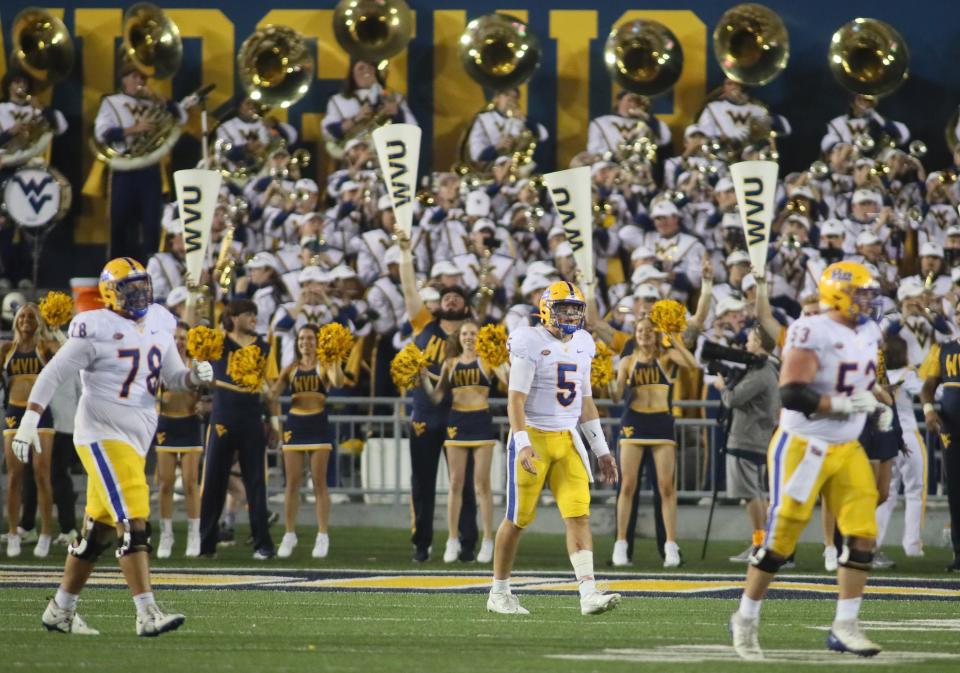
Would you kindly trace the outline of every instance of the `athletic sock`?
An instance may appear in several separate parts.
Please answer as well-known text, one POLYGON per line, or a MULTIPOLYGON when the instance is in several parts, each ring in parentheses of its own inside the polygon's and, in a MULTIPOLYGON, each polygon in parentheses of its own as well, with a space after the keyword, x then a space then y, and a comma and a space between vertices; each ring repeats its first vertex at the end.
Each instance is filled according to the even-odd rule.
POLYGON ((161 519, 161 529, 162 535, 172 536, 173 534, 172 519, 161 519))
POLYGON ((235 527, 236 516, 236 512, 228 512, 224 515, 223 522, 224 526, 229 529, 235 527))
POLYGON ((199 517, 194 519, 188 519, 188 535, 199 535, 200 527, 200 521, 199 517))
POLYGON ((509 578, 501 580, 494 578, 492 584, 491 593, 510 593, 510 580, 509 578))
POLYGON ((755 619, 759 618, 760 611, 762 600, 753 600, 744 594, 741 598, 739 610, 739 614, 743 617, 750 619, 755 619))
POLYGON ((145 592, 134 596, 133 595, 133 600, 136 606, 138 614, 142 614, 146 612, 149 607, 155 605, 155 600, 153 592, 145 592))
POLYGON ((845 621, 857 619, 863 598, 861 597, 846 599, 838 599, 835 619, 838 621, 845 621))
POLYGON ((55 602, 58 607, 65 610, 75 610, 80 595, 66 592, 66 591, 58 587, 55 597, 55 602))
POLYGON ((570 555, 570 560, 574 570, 576 578, 579 583, 579 593, 582 598, 597 591, 595 582, 592 550, 580 550, 570 555))
POLYGON ((765 540, 765 533, 764 529, 757 529, 753 531, 752 542, 753 546, 757 547, 762 546, 765 540))

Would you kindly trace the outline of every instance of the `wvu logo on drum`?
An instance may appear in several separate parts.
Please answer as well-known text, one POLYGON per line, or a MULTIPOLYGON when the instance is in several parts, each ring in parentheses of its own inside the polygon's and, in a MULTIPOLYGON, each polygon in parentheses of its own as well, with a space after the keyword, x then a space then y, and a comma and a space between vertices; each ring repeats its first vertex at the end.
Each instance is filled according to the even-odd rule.
POLYGON ((47 186, 53 182, 53 177, 47 176, 38 181, 31 178, 27 180, 15 175, 12 179, 14 183, 18 185, 36 214, 39 213, 45 204, 54 197, 50 193, 45 193, 47 186))

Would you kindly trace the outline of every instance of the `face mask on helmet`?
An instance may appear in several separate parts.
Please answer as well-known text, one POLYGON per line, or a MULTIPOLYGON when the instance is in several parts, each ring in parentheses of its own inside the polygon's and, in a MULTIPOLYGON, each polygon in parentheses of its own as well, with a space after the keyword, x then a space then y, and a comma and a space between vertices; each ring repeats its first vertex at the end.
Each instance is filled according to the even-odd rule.
POLYGON ((585 304, 578 302, 560 302, 552 304, 550 312, 552 325, 557 328, 565 335, 571 335, 583 327, 585 308, 585 304))
POLYGON ((133 277, 118 281, 115 287, 121 310, 132 318, 138 319, 146 315, 149 306, 152 302, 152 285, 149 277, 133 277))

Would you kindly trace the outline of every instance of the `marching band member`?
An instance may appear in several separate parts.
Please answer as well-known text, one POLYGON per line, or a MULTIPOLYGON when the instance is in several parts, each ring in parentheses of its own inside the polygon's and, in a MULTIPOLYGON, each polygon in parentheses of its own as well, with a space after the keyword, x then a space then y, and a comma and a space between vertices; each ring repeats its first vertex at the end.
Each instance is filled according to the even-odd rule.
POLYGON ((530 134, 533 141, 542 142, 548 138, 548 133, 545 127, 524 115, 519 104, 519 88, 511 87, 496 92, 491 102, 492 109, 479 112, 472 122, 467 138, 470 159, 475 162, 491 163, 501 155, 509 155, 519 148, 525 132, 530 134))
POLYGON ((827 639, 828 649, 871 657, 882 650, 861 631, 858 616, 875 544, 877 489, 867 455, 857 439, 869 414, 880 409, 880 431, 888 430, 893 421, 892 409, 881 404, 871 390, 877 377, 876 360, 881 334, 873 317, 878 286, 863 266, 852 262, 841 262, 826 268, 819 287, 820 302, 830 308, 825 314, 801 318, 789 327, 780 378, 782 409, 779 427, 772 439, 769 460, 772 497, 764 543, 751 557, 739 609, 729 619, 734 649, 743 659, 762 659, 758 638, 760 605, 773 578, 794 551, 797 540, 809 520, 818 495, 822 493, 828 509, 837 515, 839 527, 845 536, 838 571, 839 596, 836 615, 827 639))
POLYGON ((286 367, 295 361, 297 340, 301 329, 307 325, 321 325, 332 322, 338 309, 327 294, 324 286, 327 279, 323 271, 318 266, 306 266, 299 273, 299 293, 296 301, 282 304, 275 312, 271 325, 273 332, 281 339, 281 366, 286 367))
MULTIPOLYGON (((111 233, 110 238, 110 255, 114 257, 127 255, 142 258, 147 257, 158 249, 162 211, 162 181, 159 163, 127 171, 111 171, 109 188, 111 233)), ((155 118, 161 109, 173 117, 175 124, 182 125, 187 120, 184 107, 174 101, 165 100, 147 88, 148 77, 128 61, 123 61, 119 75, 122 92, 104 97, 96 117, 94 133, 97 141, 119 152, 131 150, 131 145, 155 132, 157 125, 155 118)))
POLYGON ((827 131, 820 142, 821 150, 825 153, 829 152, 837 142, 854 143, 858 136, 866 135, 878 142, 882 133, 888 136, 891 142, 898 146, 906 145, 910 138, 910 132, 904 123, 886 119, 876 112, 877 97, 855 94, 850 101, 848 114, 837 116, 827 123, 827 131))
POLYGON ((281 278, 281 268, 276 256, 268 252, 259 252, 244 266, 248 271, 249 275, 238 279, 235 288, 235 293, 240 296, 249 297, 257 307, 257 332, 264 336, 268 333, 270 322, 277 308, 282 304, 290 300, 290 294, 281 278))
MULTIPOLYGON (((684 303, 691 291, 700 285, 700 262, 704 253, 704 246, 697 238, 681 230, 680 223, 680 214, 676 206, 670 200, 659 200, 651 209, 650 214, 653 220, 655 231, 646 233, 638 244, 643 245, 653 249, 673 288, 671 295, 684 303)), ((623 229, 620 238, 624 239, 623 229)))
POLYGON ((379 226, 363 232, 357 237, 351 239, 350 252, 356 254, 356 262, 358 273, 365 285, 370 285, 385 274, 387 264, 385 255, 393 243, 391 239, 395 225, 395 217, 389 196, 385 195, 379 198, 377 205, 379 226))
MULTIPOLYGON (((170 292, 175 288, 185 284, 186 276, 185 253, 186 249, 183 234, 183 226, 181 220, 174 219, 164 227, 165 244, 164 251, 156 253, 150 256, 146 267, 154 289, 154 299, 159 303, 164 303, 170 292)), ((190 279, 198 283, 201 279, 190 279)))
POLYGON ((769 113, 765 106, 751 98, 742 84, 734 80, 728 78, 724 80, 719 98, 707 104, 697 123, 707 136, 718 138, 725 141, 733 141, 743 144, 750 141, 759 140, 752 127, 758 125, 782 136, 789 136, 792 128, 784 116, 769 113))
MULTIPOLYGON (((156 556, 161 559, 170 557, 174 541, 172 518, 174 487, 178 461, 180 465, 188 527, 185 557, 197 557, 200 552, 200 508, 199 467, 203 449, 201 424, 197 412, 199 396, 195 390, 167 390, 161 387, 158 403, 158 422, 155 437, 155 447, 157 455, 157 478, 161 528, 161 535, 156 556)), ((187 335, 189 327, 186 323, 179 322, 174 333, 174 339, 180 359, 186 364, 191 361, 187 351, 187 335)))
MULTIPOLYGON (((39 374, 59 347, 48 332, 35 303, 24 303, 16 312, 13 322, 13 341, 0 343, 0 356, 8 406, 5 413, 4 449, 8 474, 8 487, 6 503, 9 532, 7 536, 7 556, 13 558, 21 554, 21 541, 17 526, 20 520, 21 492, 24 470, 24 463, 14 458, 12 442, 27 408, 27 402, 39 374)), ((51 480, 51 462, 54 432, 52 415, 47 409, 39 419, 40 443, 31 459, 41 520, 41 530, 34 552, 35 557, 44 558, 49 552, 53 522, 53 496, 51 480)))
POLYGON ((677 337, 669 336, 670 348, 663 348, 660 334, 648 318, 639 318, 634 329, 634 351, 619 362, 616 380, 609 384, 611 398, 617 404, 630 388, 629 405, 621 420, 619 440, 621 487, 617 502, 617 537, 613 553, 613 565, 624 566, 630 563, 627 553, 627 529, 633 497, 638 485, 637 478, 645 450, 650 449, 656 466, 657 486, 661 497, 666 534, 663 568, 676 568, 682 564, 679 547, 676 542, 677 501, 676 488, 676 444, 672 411, 673 381, 667 374, 664 365, 671 364, 684 369, 697 369, 697 361, 677 337))
POLYGON ((597 155, 603 155, 609 152, 614 156, 619 157, 623 147, 632 144, 639 134, 648 133, 652 142, 660 149, 667 147, 672 139, 669 127, 649 112, 650 98, 624 90, 620 90, 613 113, 601 116, 591 121, 588 128, 587 152, 597 155))
POLYGON ((339 144, 357 134, 357 128, 367 128, 372 121, 418 124, 402 95, 386 88, 383 72, 377 69, 376 64, 362 60, 355 60, 350 63, 348 74, 341 92, 332 96, 328 102, 323 123, 324 134, 339 144))
MULTIPOLYGON (((283 427, 282 446, 286 481, 284 507, 285 533, 277 552, 278 558, 289 558, 297 544, 296 522, 305 456, 309 456, 309 461, 316 504, 318 530, 311 556, 317 559, 326 558, 329 548, 328 530, 330 501, 327 483, 327 466, 335 443, 335 432, 328 419, 325 404, 329 390, 344 386, 345 376, 340 361, 321 366, 317 356, 317 344, 319 329, 316 324, 308 323, 297 329, 295 360, 283 370, 273 386, 275 401, 284 390, 291 394, 291 404, 283 427)), ((273 416, 279 416, 279 402, 274 402, 273 416)))
POLYGON ((386 270, 381 276, 374 281, 367 294, 367 301, 371 309, 376 312, 377 316, 374 321, 374 331, 381 335, 390 335, 400 326, 404 319, 405 309, 399 271, 402 255, 399 247, 392 245, 386 251, 381 261, 386 270))
POLYGON ((0 180, 9 173, 9 168, 3 169, 3 159, 9 145, 20 137, 30 132, 32 125, 44 119, 55 136, 61 135, 69 128, 66 119, 61 112, 51 107, 44 107, 34 93, 35 82, 25 73, 9 70, 0 83, 0 94, 4 98, 0 104, 0 180))
POLYGON ((450 479, 447 510, 448 534, 443 560, 447 564, 456 561, 461 553, 458 527, 469 453, 473 455, 475 492, 481 515, 483 534, 482 543, 476 559, 480 564, 492 561, 494 548, 493 509, 490 476, 493 448, 498 438, 494 428, 488 400, 490 389, 495 377, 506 383, 508 376, 507 364, 489 371, 477 355, 476 346, 479 323, 467 318, 447 341, 446 358, 441 368, 438 383, 434 385, 426 368, 421 373, 421 383, 433 403, 438 405, 450 393, 452 400, 444 447, 450 479))
POLYGON ((149 492, 145 474, 145 458, 156 427, 156 396, 162 383, 172 389, 195 388, 213 380, 212 366, 200 361, 188 369, 180 359, 173 336, 176 322, 165 308, 153 305, 149 276, 141 264, 128 257, 110 260, 100 274, 99 290, 106 308, 79 313, 70 324, 70 337, 38 376, 12 445, 14 454, 22 463, 39 444, 37 428, 52 397, 63 381, 79 370, 84 385, 77 412, 74 436, 77 451, 88 478, 84 529, 70 547, 60 585, 43 614, 42 623, 47 630, 86 635, 98 635, 77 613, 77 601, 101 554, 116 544, 116 556, 137 609, 136 628, 137 636, 155 636, 177 629, 186 620, 182 614, 164 613, 157 605, 151 588, 149 566, 150 539, 149 492))
POLYGON ((298 136, 295 128, 291 125, 261 114, 260 104, 248 97, 244 97, 237 107, 235 116, 224 121, 217 127, 216 134, 217 140, 227 144, 229 148, 225 153, 228 168, 234 170, 240 166, 255 163, 255 157, 266 151, 271 145, 281 142, 288 147, 296 143, 298 136))

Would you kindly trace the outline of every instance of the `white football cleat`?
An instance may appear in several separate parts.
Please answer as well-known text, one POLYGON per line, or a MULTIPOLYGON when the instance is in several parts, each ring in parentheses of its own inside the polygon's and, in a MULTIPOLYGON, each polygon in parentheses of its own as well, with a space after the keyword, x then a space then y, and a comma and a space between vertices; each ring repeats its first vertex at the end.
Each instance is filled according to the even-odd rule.
POLYGON ((459 540, 455 538, 448 538, 443 556, 443 562, 448 564, 457 561, 461 552, 461 545, 459 540))
POLYGON ((52 538, 49 534, 40 534, 35 547, 33 553, 36 558, 46 558, 49 554, 52 538))
POLYGON ((507 614, 528 615, 529 611, 520 606, 518 599, 512 593, 498 592, 491 591, 486 605, 488 611, 500 614, 507 614))
POLYGON ((60 608, 52 598, 48 604, 42 616, 42 624, 49 631, 82 635, 99 635, 99 631, 88 626, 75 610, 60 608))
POLYGON ((622 567, 631 565, 630 561, 627 554, 628 548, 628 544, 626 540, 616 540, 614 546, 612 556, 612 564, 617 567, 622 567))
POLYGON ((861 629, 857 619, 837 620, 833 622, 827 640, 828 649, 839 652, 849 652, 858 656, 867 657, 875 656, 882 651, 881 647, 868 639, 861 629))
POLYGON ((298 543, 298 539, 296 533, 286 533, 284 534, 277 552, 277 556, 284 559, 289 558, 292 554, 294 549, 298 543))
POLYGON ((150 606, 142 613, 138 613, 136 620, 136 632, 138 636, 147 637, 154 637, 167 632, 175 630, 181 626, 185 620, 185 616, 178 613, 166 614, 155 604, 150 606))
POLYGON ((825 571, 831 573, 838 571, 838 555, 836 547, 833 545, 825 547, 823 554, 825 571))
POLYGON ((606 593, 601 591, 597 591, 580 598, 581 612, 582 615, 598 614, 612 610, 621 602, 622 598, 620 594, 614 593, 606 593))
POLYGON ((194 558, 199 557, 201 542, 200 536, 198 532, 188 533, 187 542, 185 553, 185 556, 189 558, 194 558))
POLYGON ((21 552, 21 537, 16 534, 8 534, 6 538, 7 547, 6 551, 8 558, 14 558, 19 556, 21 552))
POLYGON ((671 541, 667 541, 664 546, 664 556, 663 568, 676 568, 681 566, 682 562, 680 555, 680 549, 676 542, 671 541))
POLYGON ((312 551, 312 557, 316 559, 323 559, 327 557, 329 550, 329 538, 328 534, 322 533, 318 533, 315 540, 315 544, 312 551))
POLYGON ((737 655, 746 660, 759 660, 764 658, 763 653, 760 647, 758 638, 759 618, 745 618, 737 611, 732 614, 729 623, 729 629, 733 642, 733 647, 737 655))
POLYGON ((481 547, 476 557, 476 561, 479 563, 487 563, 492 562, 494 550, 494 541, 491 539, 484 538, 482 542, 481 547))
POLYGON ((158 544, 157 553, 157 559, 166 559, 171 557, 173 544, 174 544, 174 537, 172 533, 162 533, 158 544))

